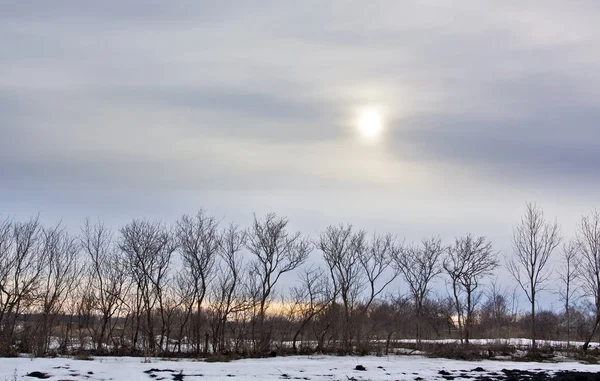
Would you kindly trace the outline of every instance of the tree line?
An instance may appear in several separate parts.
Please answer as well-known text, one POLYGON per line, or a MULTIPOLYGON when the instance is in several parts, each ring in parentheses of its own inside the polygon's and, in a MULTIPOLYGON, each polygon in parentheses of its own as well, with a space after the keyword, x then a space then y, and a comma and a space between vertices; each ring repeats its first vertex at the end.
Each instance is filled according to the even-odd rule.
POLYGON ((76 235, 61 225, 44 226, 37 217, 23 222, 10 218, 0 219, 0 354, 9 355, 24 352, 40 355, 83 352, 97 354, 160 356, 203 356, 214 354, 266 355, 276 351, 356 353, 388 352, 399 339, 414 339, 417 345, 424 339, 455 338, 466 344, 475 338, 505 338, 527 335, 535 348, 537 338, 583 341, 586 350, 600 323, 600 214, 597 210, 581 217, 575 237, 564 239, 558 224, 547 219, 539 205, 527 204, 523 218, 513 227, 512 251, 502 259, 488 238, 467 234, 446 245, 438 235, 408 245, 392 234, 367 233, 348 224, 332 225, 313 238, 289 229, 287 218, 273 213, 254 218, 248 228, 222 222, 202 210, 192 215, 185 215, 171 224, 137 218, 114 232, 100 222, 86 220, 76 235), (500 286, 494 276, 502 262, 529 303, 528 311, 519 310, 516 287, 500 286), (539 292, 557 292, 563 305, 555 311, 537 311, 539 292), (433 283, 444 281, 446 291, 432 292, 433 283), (310 255, 319 255, 321 260, 309 260, 310 255))

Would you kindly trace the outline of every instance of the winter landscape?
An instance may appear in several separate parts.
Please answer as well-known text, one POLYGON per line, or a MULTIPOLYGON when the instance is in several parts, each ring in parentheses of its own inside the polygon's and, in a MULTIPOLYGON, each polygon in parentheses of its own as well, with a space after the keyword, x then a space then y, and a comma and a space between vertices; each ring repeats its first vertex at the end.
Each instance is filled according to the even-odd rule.
POLYGON ((191 380, 414 380, 600 380, 600 52, 599 1, 359 0, 165 0, 40 1, 0 1, 0 381, 191 380))

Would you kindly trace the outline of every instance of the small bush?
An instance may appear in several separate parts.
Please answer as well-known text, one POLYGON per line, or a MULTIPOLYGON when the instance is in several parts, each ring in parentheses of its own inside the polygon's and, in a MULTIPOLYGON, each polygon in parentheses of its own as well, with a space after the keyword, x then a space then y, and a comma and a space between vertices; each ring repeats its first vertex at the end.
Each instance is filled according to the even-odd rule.
POLYGON ((360 356, 367 356, 371 354, 372 354, 371 348, 368 343, 360 345, 356 348, 357 354, 360 356))
POLYGON ((488 350, 489 357, 500 356, 512 356, 516 353, 516 348, 510 344, 498 342, 499 343, 494 343, 487 346, 487 352, 488 350))
POLYGON ((88 354, 89 353, 83 353, 83 352, 75 355, 74 359, 76 360, 87 361, 91 361, 95 359, 88 354))
POLYGON ((524 356, 514 359, 517 360, 530 362, 531 361, 538 362, 542 362, 552 360, 555 356, 551 347, 537 347, 539 348, 531 349, 526 352, 524 356))
POLYGON ((476 346, 460 344, 434 344, 425 349, 429 357, 444 358, 470 361, 483 359, 487 357, 482 350, 482 348, 476 346))
POLYGON ((208 356, 203 361, 213 363, 218 362, 229 362, 236 359, 239 359, 239 357, 234 355, 217 354, 213 354, 208 356))
POLYGON ((600 353, 597 348, 586 351, 585 352, 581 347, 572 349, 571 353, 574 359, 581 362, 588 364, 600 364, 600 353))
POLYGON ((0 348, 0 357, 19 357, 19 352, 15 347, 11 346, 6 346, 8 347, 4 347, 0 348))

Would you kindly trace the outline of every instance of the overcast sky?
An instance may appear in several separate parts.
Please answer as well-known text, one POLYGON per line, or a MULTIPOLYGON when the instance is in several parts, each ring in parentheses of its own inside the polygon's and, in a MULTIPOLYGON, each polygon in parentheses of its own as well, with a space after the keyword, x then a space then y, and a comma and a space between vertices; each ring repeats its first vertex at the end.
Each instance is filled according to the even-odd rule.
POLYGON ((202 207, 215 216, 247 225, 253 213, 276 212, 289 217, 293 227, 313 235, 328 225, 347 221, 367 230, 396 233, 410 242, 438 233, 446 242, 463 233, 490 236, 502 254, 510 252, 510 235, 528 200, 538 202, 551 220, 557 217, 566 236, 572 233, 577 217, 597 206, 600 186, 600 27, 600 5, 595 1, 276 1, 30 1, 0 2, 0 213, 23 218, 40 212, 43 219, 78 226, 86 216, 102 219, 115 228, 135 217, 160 218, 166 222, 202 207), (377 107, 384 121, 384 134, 373 142, 361 137, 356 128, 357 114, 362 107, 377 107))

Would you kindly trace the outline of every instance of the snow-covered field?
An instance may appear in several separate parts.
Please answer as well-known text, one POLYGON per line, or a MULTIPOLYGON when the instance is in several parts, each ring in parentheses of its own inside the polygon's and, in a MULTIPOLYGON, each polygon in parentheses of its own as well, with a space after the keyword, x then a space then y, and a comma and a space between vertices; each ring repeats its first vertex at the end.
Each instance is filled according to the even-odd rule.
MULTIPOLYGON (((524 338, 513 338, 509 339, 471 339, 470 344, 485 345, 497 344, 506 345, 523 346, 525 347, 530 346, 532 340, 524 338)), ((537 340, 537 345, 541 347, 548 346, 555 348, 564 348, 568 346, 566 341, 537 340)), ((461 340, 453 339, 441 339, 439 340, 422 340, 422 343, 439 344, 459 343, 461 340)), ((416 339, 399 339, 392 342, 396 343, 416 343, 416 339)), ((571 347, 581 347, 585 343, 582 341, 572 341, 569 343, 571 347)), ((589 342, 589 348, 596 348, 600 347, 600 342, 589 342)))
POLYGON ((35 372, 45 373, 49 380, 147 380, 186 380, 190 381, 213 380, 243 381, 248 380, 279 380, 283 379, 304 380, 436 380, 487 377, 491 379, 500 379, 507 376, 503 369, 518 369, 539 372, 543 371, 550 375, 562 370, 575 370, 595 373, 600 371, 600 365, 584 365, 574 362, 552 363, 531 363, 488 361, 471 362, 442 359, 433 359, 417 356, 358 357, 310 356, 296 356, 264 359, 252 359, 240 360, 227 363, 208 363, 190 360, 172 361, 154 360, 150 363, 145 363, 139 358, 98 358, 92 361, 77 360, 66 358, 56 358, 52 359, 0 358, 0 381, 8 380, 27 380, 34 381, 38 379, 26 375, 35 372), (357 364, 366 367, 364 371, 356 370, 357 364))

